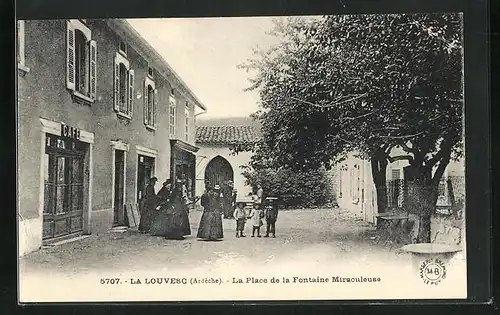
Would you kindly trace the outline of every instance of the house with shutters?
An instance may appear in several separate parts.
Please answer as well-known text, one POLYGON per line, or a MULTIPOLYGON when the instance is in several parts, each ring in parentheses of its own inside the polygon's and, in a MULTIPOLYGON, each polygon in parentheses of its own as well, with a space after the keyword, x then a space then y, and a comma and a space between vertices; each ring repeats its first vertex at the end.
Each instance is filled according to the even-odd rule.
POLYGON ((205 106, 161 55, 124 19, 73 19, 69 20, 26 20, 17 22, 18 102, 18 211, 19 255, 25 254, 48 244, 69 238, 106 231, 116 225, 124 225, 124 204, 138 204, 150 177, 156 176, 159 180, 157 188, 168 178, 183 177, 187 179, 189 192, 193 197, 196 193, 195 176, 195 158, 198 148, 195 143, 195 115, 206 110, 205 106))
POLYGON ((257 142, 260 137, 260 130, 258 125, 249 118, 233 118, 219 121, 214 119, 205 121, 199 121, 196 130, 196 146, 200 148, 197 153, 196 180, 196 192, 204 192, 206 182, 212 185, 218 184, 222 185, 229 180, 233 181, 236 190, 239 196, 246 196, 252 191, 252 187, 246 185, 241 166, 247 165, 250 161, 252 153, 247 151, 235 153, 231 150, 231 146, 243 144, 247 145, 257 142))

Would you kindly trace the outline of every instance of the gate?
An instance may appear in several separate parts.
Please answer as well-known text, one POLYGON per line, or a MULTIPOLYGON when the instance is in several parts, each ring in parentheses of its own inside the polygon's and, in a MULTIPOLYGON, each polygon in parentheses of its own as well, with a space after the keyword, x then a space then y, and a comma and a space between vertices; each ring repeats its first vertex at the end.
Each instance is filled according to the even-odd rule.
POLYGON ((234 173, 231 164, 227 160, 220 156, 217 156, 211 160, 208 164, 205 171, 205 185, 208 184, 212 186, 212 187, 217 184, 222 186, 223 184, 229 180, 234 181, 234 173))

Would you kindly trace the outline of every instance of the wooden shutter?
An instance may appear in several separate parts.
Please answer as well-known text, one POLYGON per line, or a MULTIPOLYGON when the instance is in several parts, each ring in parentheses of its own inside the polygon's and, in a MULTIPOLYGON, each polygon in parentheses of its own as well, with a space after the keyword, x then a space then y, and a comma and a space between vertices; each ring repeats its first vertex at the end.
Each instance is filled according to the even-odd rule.
POLYGON ((74 91, 75 89, 75 30, 73 26, 70 21, 66 21, 67 29, 67 47, 66 70, 66 80, 67 88, 74 91))
POLYGON ((144 82, 144 103, 143 110, 144 120, 144 124, 148 125, 148 105, 149 107, 148 101, 149 97, 148 92, 148 83, 146 79, 144 82))
POLYGON ((129 70, 128 73, 129 80, 129 85, 128 90, 129 88, 128 95, 128 113, 131 117, 133 113, 134 93, 134 79, 135 77, 134 70, 129 70))
POLYGON ((153 105, 153 126, 157 127, 157 100, 158 90, 156 89, 154 89, 154 99, 152 103, 153 105))
POLYGON ((114 57, 114 94, 113 107, 116 112, 119 112, 120 105, 119 102, 120 79, 120 64, 118 58, 114 57))
POLYGON ((96 67, 97 67, 96 61, 97 55, 97 44, 95 40, 91 40, 89 45, 90 49, 89 48, 89 53, 90 67, 89 65, 90 76, 89 81, 90 85, 89 89, 90 93, 89 93, 91 98, 95 100, 96 94, 96 75, 97 71, 96 67))

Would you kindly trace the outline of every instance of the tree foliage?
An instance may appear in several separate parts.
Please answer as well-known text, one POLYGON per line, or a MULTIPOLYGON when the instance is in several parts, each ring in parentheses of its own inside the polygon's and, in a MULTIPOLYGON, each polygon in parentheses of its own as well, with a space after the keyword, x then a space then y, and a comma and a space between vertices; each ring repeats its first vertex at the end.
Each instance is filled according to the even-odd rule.
MULTIPOLYGON (((256 51, 256 56, 241 67, 256 72, 249 87, 259 91, 262 109, 257 114, 263 126, 263 143, 275 164, 296 169, 315 169, 323 165, 329 167, 354 149, 369 158, 391 162, 404 159, 410 163, 415 179, 434 192, 450 159, 461 157, 463 153, 462 34, 462 18, 460 14, 433 14, 360 15, 326 16, 318 19, 292 18, 276 21, 272 34, 280 38, 279 44, 267 50, 256 51), (399 156, 389 156, 395 147, 401 147, 406 153, 399 156)), ((423 197, 432 201, 434 197, 427 194, 423 197)), ((419 211, 428 212, 428 208, 419 211)))

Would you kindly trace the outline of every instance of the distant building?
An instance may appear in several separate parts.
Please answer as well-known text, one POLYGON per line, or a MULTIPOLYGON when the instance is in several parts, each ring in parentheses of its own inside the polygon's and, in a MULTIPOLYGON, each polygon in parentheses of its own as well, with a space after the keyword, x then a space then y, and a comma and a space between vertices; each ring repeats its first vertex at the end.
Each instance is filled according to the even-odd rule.
POLYGON ((197 154, 196 171, 196 190, 198 193, 203 192, 206 183, 221 185, 230 179, 234 182, 234 186, 240 196, 248 195, 253 188, 245 185, 245 179, 242 173, 241 166, 249 164, 253 152, 242 152, 235 154, 231 152, 229 145, 245 143, 255 143, 259 138, 259 129, 251 124, 231 126, 225 125, 208 125, 196 127, 196 146, 200 148, 197 154))
POLYGON ((137 203, 142 197, 149 178, 156 176, 159 180, 157 191, 162 182, 170 177, 183 176, 191 183, 190 192, 195 195, 195 155, 198 149, 195 145, 195 109, 207 109, 162 57, 137 32, 127 21, 119 19, 19 20, 17 53, 18 69, 18 173, 19 255, 41 248, 42 244, 86 234, 98 233, 124 223, 124 204, 137 203))

